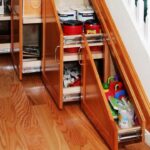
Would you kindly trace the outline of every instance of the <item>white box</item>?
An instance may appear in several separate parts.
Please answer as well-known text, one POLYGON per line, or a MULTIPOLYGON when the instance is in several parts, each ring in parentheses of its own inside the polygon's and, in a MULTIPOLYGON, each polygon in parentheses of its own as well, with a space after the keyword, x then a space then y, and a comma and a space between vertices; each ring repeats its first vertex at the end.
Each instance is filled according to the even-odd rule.
POLYGON ((0 15, 4 15, 4 0, 0 0, 0 15))

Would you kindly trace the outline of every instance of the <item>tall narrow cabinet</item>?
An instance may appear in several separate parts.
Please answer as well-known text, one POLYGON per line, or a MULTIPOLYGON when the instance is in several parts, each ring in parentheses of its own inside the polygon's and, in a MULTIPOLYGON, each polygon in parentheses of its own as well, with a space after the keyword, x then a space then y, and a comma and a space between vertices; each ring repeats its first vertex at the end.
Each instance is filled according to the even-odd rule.
MULTIPOLYGON (((24 37, 24 30, 25 26, 28 26, 33 25, 31 26, 37 25, 42 26, 42 13, 39 15, 32 14, 32 8, 31 11, 29 6, 29 8, 24 6, 25 5, 27 1, 23 0, 12 0, 11 3, 11 44, 11 52, 15 69, 18 75, 20 80, 22 80, 23 76, 24 73, 39 72, 41 71, 41 57, 37 59, 33 59, 29 58, 29 54, 24 54, 24 39, 30 39, 30 35, 31 37, 33 33, 28 33, 28 37, 24 37), (25 16, 25 12, 28 13, 30 12, 30 14, 26 15, 25 16), (25 58, 25 56, 28 56, 28 58, 25 58), (27 8, 27 12, 26 10, 27 8)), ((40 50, 42 50, 42 44, 41 46, 42 41, 39 40, 40 44, 40 50)), ((33 1, 28 1, 29 4, 30 2, 32 6, 32 2, 33 1)), ((40 4, 40 9, 41 7, 41 2, 39 2, 40 4)), ((41 37, 39 34, 39 38, 41 37)), ((38 6, 39 8, 39 5, 38 6)), ((34 11, 33 12, 34 14, 34 11)))

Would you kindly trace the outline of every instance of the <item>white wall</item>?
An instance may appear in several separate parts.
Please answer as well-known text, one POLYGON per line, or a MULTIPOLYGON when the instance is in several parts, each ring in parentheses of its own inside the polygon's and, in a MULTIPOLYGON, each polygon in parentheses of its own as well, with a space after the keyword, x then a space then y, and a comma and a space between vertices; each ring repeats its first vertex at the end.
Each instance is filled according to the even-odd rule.
POLYGON ((142 83, 146 93, 150 101, 150 50, 147 50, 142 40, 137 31, 137 30, 135 23, 132 21, 131 17, 128 12, 126 7, 123 3, 122 0, 106 0, 107 5, 110 11, 118 30, 121 36, 127 50, 129 54, 137 72, 142 83))
POLYGON ((55 2, 58 8, 63 8, 61 7, 66 8, 67 8, 70 7, 68 8, 75 6, 81 7, 82 6, 88 1, 86 0, 55 0, 55 2))

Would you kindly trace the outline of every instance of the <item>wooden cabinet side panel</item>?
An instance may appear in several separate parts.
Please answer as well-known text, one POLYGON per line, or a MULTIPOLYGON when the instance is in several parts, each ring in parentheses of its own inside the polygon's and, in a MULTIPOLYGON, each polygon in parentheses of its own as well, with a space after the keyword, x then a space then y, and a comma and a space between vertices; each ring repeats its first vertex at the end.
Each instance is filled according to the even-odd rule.
POLYGON ((22 80, 22 57, 23 59, 22 54, 22 26, 23 28, 22 21, 22 1, 16 0, 12 0, 11 3, 11 50, 12 58, 14 66, 15 69, 18 75, 20 80, 22 80))
POLYGON ((93 59, 92 56, 92 55, 88 46, 86 42, 85 48, 83 50, 83 74, 84 80, 83 78, 83 83, 82 98, 83 96, 82 103, 82 107, 84 111, 87 116, 91 121, 99 132, 103 137, 111 149, 117 149, 118 145, 118 141, 117 136, 118 134, 117 127, 110 112, 110 110, 109 105, 104 92, 100 78, 93 59))
POLYGON ((43 67, 42 71, 43 77, 45 82, 44 82, 50 93, 53 97, 55 101, 59 108, 62 108, 62 102, 63 80, 62 82, 63 74, 63 65, 62 61, 63 45, 62 46, 63 40, 60 24, 58 18, 57 13, 54 2, 53 0, 45 0, 44 9, 43 13, 44 12, 45 13, 44 18, 43 35, 44 39, 43 44, 43 67))

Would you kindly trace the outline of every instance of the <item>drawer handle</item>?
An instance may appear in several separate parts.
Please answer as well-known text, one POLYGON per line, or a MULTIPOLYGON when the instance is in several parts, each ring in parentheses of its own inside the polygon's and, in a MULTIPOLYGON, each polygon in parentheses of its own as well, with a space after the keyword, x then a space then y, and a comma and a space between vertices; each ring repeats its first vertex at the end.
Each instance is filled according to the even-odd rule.
POLYGON ((57 54, 58 48, 60 48, 59 44, 57 47, 56 45, 55 52, 55 62, 57 62, 57 54))
POLYGON ((81 50, 82 52, 83 47, 80 47, 78 50, 78 60, 80 65, 82 66, 83 65, 82 60, 82 55, 81 50))

